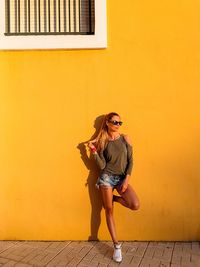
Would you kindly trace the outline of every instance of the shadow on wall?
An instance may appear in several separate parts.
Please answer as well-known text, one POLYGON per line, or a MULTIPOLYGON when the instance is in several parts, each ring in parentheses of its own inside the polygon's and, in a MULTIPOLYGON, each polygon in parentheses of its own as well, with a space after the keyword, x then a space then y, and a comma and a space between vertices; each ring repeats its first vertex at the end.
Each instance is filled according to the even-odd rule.
POLYGON ((88 158, 86 149, 87 143, 90 140, 95 139, 98 133, 104 117, 105 116, 101 115, 96 118, 94 122, 95 133, 92 136, 88 141, 80 143, 77 147, 80 151, 81 157, 86 167, 89 171, 89 174, 87 178, 85 186, 88 187, 88 191, 90 199, 91 207, 91 211, 90 234, 88 238, 89 241, 95 240, 99 240, 98 237, 98 233, 101 221, 102 200, 101 197, 100 193, 95 186, 95 184, 99 175, 99 170, 91 154, 88 158))

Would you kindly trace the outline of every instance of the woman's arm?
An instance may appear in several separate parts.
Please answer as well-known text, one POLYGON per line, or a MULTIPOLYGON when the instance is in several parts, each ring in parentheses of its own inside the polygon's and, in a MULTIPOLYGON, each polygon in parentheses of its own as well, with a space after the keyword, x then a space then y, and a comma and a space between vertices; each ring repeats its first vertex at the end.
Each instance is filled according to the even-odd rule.
POLYGON ((106 165, 106 161, 103 154, 103 150, 102 150, 98 153, 95 146, 94 146, 92 142, 88 142, 88 145, 96 161, 96 162, 100 169, 104 169, 106 165))
POLYGON ((128 186, 131 175, 132 170, 133 166, 133 154, 132 143, 129 136, 125 135, 124 134, 124 138, 127 144, 127 153, 128 161, 126 169, 126 176, 123 183, 122 184, 121 189, 121 193, 125 192, 128 186))
POLYGON ((132 171, 133 167, 133 152, 132 143, 130 137, 128 135, 124 135, 124 138, 127 144, 127 153, 128 161, 126 171, 126 175, 131 176, 132 171))

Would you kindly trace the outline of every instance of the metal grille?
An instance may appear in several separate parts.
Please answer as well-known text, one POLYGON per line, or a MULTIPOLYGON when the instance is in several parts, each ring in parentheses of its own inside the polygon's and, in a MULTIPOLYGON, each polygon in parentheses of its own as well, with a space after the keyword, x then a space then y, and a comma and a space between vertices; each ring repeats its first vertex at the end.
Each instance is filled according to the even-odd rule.
POLYGON ((74 34, 72 35, 81 34, 94 34, 95 23, 94 4, 94 0, 6 0, 6 24, 5 35, 51 35, 74 34))

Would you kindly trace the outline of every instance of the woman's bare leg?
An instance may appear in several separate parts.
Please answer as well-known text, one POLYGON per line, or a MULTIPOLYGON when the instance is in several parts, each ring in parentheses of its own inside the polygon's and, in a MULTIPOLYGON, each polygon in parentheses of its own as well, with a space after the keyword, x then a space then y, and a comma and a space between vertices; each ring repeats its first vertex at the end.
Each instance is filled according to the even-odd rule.
POLYGON ((117 244, 118 242, 116 234, 115 221, 114 223, 113 212, 113 191, 112 187, 110 187, 100 186, 100 189, 102 197, 103 205, 105 210, 106 220, 109 232, 110 232, 111 237, 113 241, 113 243, 117 244))
POLYGON ((122 193, 119 186, 116 188, 118 193, 121 195, 119 196, 114 196, 114 201, 118 202, 124 206, 131 209, 132 210, 138 210, 140 205, 139 200, 135 192, 131 186, 132 185, 128 185, 128 186, 125 192, 122 193))

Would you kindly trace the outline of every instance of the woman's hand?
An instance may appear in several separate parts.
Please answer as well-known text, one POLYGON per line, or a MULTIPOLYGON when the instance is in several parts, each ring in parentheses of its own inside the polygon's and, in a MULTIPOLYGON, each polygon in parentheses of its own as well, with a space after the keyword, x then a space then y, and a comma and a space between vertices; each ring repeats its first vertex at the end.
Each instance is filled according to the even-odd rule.
POLYGON ((124 193, 126 190, 128 186, 128 180, 126 177, 122 184, 120 189, 121 193, 124 193))
POLYGON ((91 149, 95 147, 91 141, 88 142, 88 147, 91 149))
POLYGON ((97 153, 95 152, 97 151, 95 146, 94 146, 92 141, 89 141, 88 144, 88 146, 93 154, 97 153))
POLYGON ((126 175, 126 177, 123 182, 120 189, 121 193, 124 193, 125 192, 127 188, 129 183, 130 175, 126 175))

